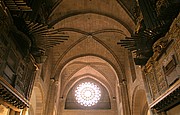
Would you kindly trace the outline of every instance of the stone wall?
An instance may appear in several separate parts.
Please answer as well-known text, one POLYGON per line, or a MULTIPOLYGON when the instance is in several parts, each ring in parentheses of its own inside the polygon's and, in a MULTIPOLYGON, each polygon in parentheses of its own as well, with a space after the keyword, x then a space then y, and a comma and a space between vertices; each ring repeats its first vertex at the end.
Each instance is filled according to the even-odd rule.
POLYGON ((72 110, 70 111, 63 111, 61 115, 116 115, 118 114, 114 112, 116 111, 108 110, 94 110, 96 111, 88 110, 90 111, 86 110, 88 111, 82 110, 72 110))

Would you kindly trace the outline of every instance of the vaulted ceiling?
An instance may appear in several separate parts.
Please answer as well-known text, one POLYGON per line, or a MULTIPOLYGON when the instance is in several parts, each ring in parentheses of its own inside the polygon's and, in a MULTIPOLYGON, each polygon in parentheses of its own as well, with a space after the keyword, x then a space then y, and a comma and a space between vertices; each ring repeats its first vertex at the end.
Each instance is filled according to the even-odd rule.
POLYGON ((132 18, 124 8, 117 0, 80 0, 76 1, 72 0, 63 0, 56 5, 53 10, 48 20, 49 25, 60 32, 64 34, 69 36, 68 40, 62 43, 56 45, 51 48, 51 52, 53 52, 53 64, 55 67, 53 74, 58 74, 57 70, 61 70, 61 66, 65 64, 69 61, 76 57, 86 55, 95 55, 105 59, 109 61, 117 70, 121 70, 124 66, 124 61, 126 60, 125 53, 125 49, 118 45, 117 44, 118 41, 125 38, 127 36, 131 36, 135 28, 135 24, 132 18))
POLYGON ((34 56, 36 61, 38 62, 37 58, 41 58, 41 56, 47 56, 51 63, 52 67, 52 72, 51 78, 58 80, 61 84, 61 91, 59 96, 62 97, 66 96, 72 87, 80 80, 84 78, 92 79, 101 84, 108 92, 111 100, 116 97, 117 93, 116 89, 121 81, 125 80, 125 68, 127 67, 128 59, 127 50, 121 46, 117 44, 121 39, 125 39, 125 37, 129 37, 133 34, 136 27, 135 22, 135 18, 132 11, 133 11, 127 4, 132 4, 133 9, 135 4, 137 3, 133 0, 129 1, 129 2, 117 0, 50 0, 52 1, 47 0, 45 5, 51 10, 43 12, 44 4, 40 5, 42 1, 37 5, 33 2, 34 4, 27 3, 27 7, 29 4, 33 7, 31 11, 28 12, 24 11, 23 17, 20 12, 23 9, 19 9, 18 5, 22 6, 16 1, 5 1, 10 10, 13 15, 14 22, 18 29, 24 33, 29 37, 32 44, 29 46, 31 50, 31 54, 34 56), (15 13, 13 8, 11 7, 11 3, 17 5, 17 10, 15 13), (40 6, 38 13, 34 10, 39 8, 36 6, 40 6), (24 23, 21 19, 24 18, 24 23), (21 26, 24 24, 26 27, 21 26), (27 28, 26 32, 24 28, 27 28), (46 17, 47 19, 42 18, 46 17))
POLYGON ((69 36, 68 40, 64 41, 63 43, 57 44, 52 47, 48 48, 49 56, 52 60, 52 64, 53 68, 52 77, 60 81, 61 83, 61 88, 60 97, 66 97, 68 93, 75 84, 79 81, 83 79, 92 79, 98 82, 106 88, 109 94, 111 100, 117 95, 116 88, 121 81, 125 79, 125 66, 127 66, 127 50, 117 44, 118 41, 126 37, 130 37, 133 32, 135 28, 135 24, 131 16, 117 0, 77 0, 79 1, 71 0, 61 0, 54 8, 48 19, 48 24, 54 29, 63 34, 69 36))

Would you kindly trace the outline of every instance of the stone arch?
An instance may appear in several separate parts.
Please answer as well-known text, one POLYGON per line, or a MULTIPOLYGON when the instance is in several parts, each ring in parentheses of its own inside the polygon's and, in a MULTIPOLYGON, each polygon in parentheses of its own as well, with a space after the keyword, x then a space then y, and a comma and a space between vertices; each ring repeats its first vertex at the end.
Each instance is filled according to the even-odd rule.
MULTIPOLYGON (((108 112, 115 112, 116 108, 116 102, 114 98, 116 95, 116 86, 118 85, 119 81, 118 73, 117 72, 114 67, 110 61, 106 61, 109 59, 103 58, 99 57, 101 56, 95 55, 82 55, 80 56, 76 56, 67 61, 67 62, 61 70, 60 74, 59 75, 60 92, 58 96, 59 96, 59 107, 60 107, 62 111, 67 112, 66 109, 71 106, 75 107, 74 104, 76 104, 75 100, 72 99, 73 95, 71 91, 76 87, 74 86, 80 82, 78 81, 84 80, 91 81, 91 80, 99 84, 103 87, 103 91, 107 92, 105 97, 107 97, 105 102, 103 102, 101 99, 100 103, 102 104, 96 105, 101 108, 97 108, 99 109, 103 109, 101 107, 100 105, 104 105, 102 106, 105 107, 104 103, 109 103, 107 105, 108 107, 104 108, 107 110, 112 109, 108 112), (68 106, 66 106, 66 102, 68 102, 68 106), (66 99, 70 99, 70 101, 66 101, 68 100, 66 99), (72 96, 68 96, 69 94, 72 96), (108 102, 107 100, 108 98, 109 100, 108 102), (71 99, 72 100, 74 101, 71 102, 71 99)), ((94 107, 90 108, 93 109, 93 108, 94 107)), ((78 109, 80 108, 75 108, 78 109)))
POLYGON ((62 70, 65 66, 61 66, 64 65, 65 65, 72 60, 73 60, 80 57, 87 56, 95 56, 104 60, 112 66, 116 72, 118 77, 118 80, 121 81, 123 80, 121 79, 125 79, 125 74, 122 68, 123 66, 122 64, 117 58, 110 50, 97 40, 91 37, 89 37, 85 39, 79 41, 75 44, 64 54, 60 57, 59 58, 56 64, 55 63, 55 68, 53 72, 53 77, 58 80, 60 77, 60 71, 56 71, 58 70, 62 70), (92 48, 91 51, 87 51, 88 48, 92 48), (87 50, 83 51, 82 49, 84 48, 87 50), (73 57, 71 55, 75 53, 76 53, 73 57), (93 49, 93 47, 95 47, 97 48, 95 48, 93 49), (88 46, 94 46, 92 47, 91 47, 88 46), (81 46, 81 49, 78 49, 80 48, 81 46), (87 46, 89 47, 85 47, 87 46), (102 53, 103 51, 103 55, 102 53), (77 52, 78 51, 80 52, 77 52))
POLYGON ((132 98, 132 115, 146 115, 148 111, 148 106, 146 96, 145 90, 141 87, 143 86, 138 85, 134 90, 132 98))
POLYGON ((110 42, 108 38, 112 37, 111 41, 112 40, 115 41, 119 41, 119 38, 123 39, 126 36, 130 36, 130 34, 128 30, 121 24, 109 17, 102 15, 94 13, 88 12, 90 13, 80 14, 74 15, 59 21, 59 22, 54 25, 54 29, 56 29, 61 32, 61 31, 69 35, 71 39, 68 39, 68 40, 70 44, 66 45, 64 44, 58 45, 53 48, 53 55, 55 55, 55 58, 53 62, 54 67, 51 78, 55 78, 57 80, 59 77, 60 70, 62 70, 63 66, 67 63, 73 58, 78 56, 87 55, 95 55, 100 56, 105 59, 112 63, 118 74, 118 76, 122 77, 118 79, 121 81, 127 78, 125 78, 123 66, 124 62, 124 61, 120 59, 124 59, 125 50, 116 43, 114 45, 114 42, 110 42), (89 17, 94 18, 90 20, 95 23, 91 23, 91 21, 89 21, 87 25, 87 23, 86 18, 89 17), (85 30, 83 25, 86 25, 86 26, 85 30), (112 44, 114 49, 111 48, 112 44), (104 23, 99 23, 99 22, 103 22, 104 23), (100 24, 101 25, 96 25, 96 24, 100 24), (107 36, 108 37, 103 37, 103 36, 107 36), (94 26, 91 25, 94 24, 94 26), (102 54, 103 51, 103 56, 102 54))
POLYGON ((119 83, 119 80, 118 75, 116 71, 112 65, 107 61, 97 56, 87 55, 88 56, 83 56, 73 59, 66 64, 62 70, 59 78, 62 80, 58 80, 62 82, 61 85, 61 95, 67 95, 63 93, 62 93, 65 89, 66 91, 67 92, 72 85, 73 84, 79 80, 83 78, 83 76, 91 76, 91 78, 97 81, 102 82, 101 84, 104 84, 104 87, 106 87, 108 91, 111 95, 111 96, 115 96, 115 88, 114 89, 111 87, 114 87, 119 83), (70 72, 67 70, 69 70, 73 69, 70 67, 74 64, 76 64, 73 68, 77 68, 78 69, 70 72), (89 61, 85 62, 82 61, 82 62, 79 60, 86 60, 86 58, 91 58, 89 61), (108 70, 105 72, 101 72, 105 70, 102 70, 104 69, 108 70), (108 77, 108 74, 111 74, 111 77, 108 77), (92 61, 93 60, 97 60, 94 62, 90 62, 92 61), (100 69, 101 67, 102 69, 100 69), (67 85, 68 83, 68 87, 67 85), (77 65, 78 64, 80 65, 77 65))
POLYGON ((30 115, 43 115, 43 94, 41 88, 40 88, 36 86, 34 86, 31 97, 30 102, 31 103, 29 111, 30 115))
POLYGON ((94 79, 89 77, 84 77, 86 78, 83 78, 74 83, 72 87, 70 89, 66 95, 67 95, 65 99, 64 98, 65 102, 64 100, 65 109, 70 109, 74 108, 79 109, 111 109, 111 104, 112 100, 110 98, 110 94, 108 93, 108 89, 104 87, 104 85, 98 81, 94 79), (87 108, 82 106, 78 106, 80 105, 76 102, 74 95, 74 92, 76 88, 79 84, 83 83, 84 82, 89 82, 93 83, 99 87, 101 91, 101 97, 102 97, 104 98, 100 98, 99 103, 98 101, 97 105, 93 106, 89 108, 89 107, 87 108), (68 101, 69 99, 71 107, 69 108, 67 108, 68 101), (74 107, 72 106, 73 104, 74 102, 74 107))
MULTIPOLYGON (((72 80, 72 83, 70 83, 70 87, 66 86, 64 90, 66 91, 61 95, 63 96, 67 95, 69 93, 70 89, 72 89, 73 86, 74 88, 74 85, 78 83, 80 81, 84 79, 92 79, 92 80, 97 82, 103 86, 107 91, 110 97, 113 97, 112 90, 109 84, 104 81, 96 79, 94 76, 95 75, 84 75, 80 76, 77 76, 81 78, 72 80)), ((111 101, 111 98, 110 99, 111 101)))

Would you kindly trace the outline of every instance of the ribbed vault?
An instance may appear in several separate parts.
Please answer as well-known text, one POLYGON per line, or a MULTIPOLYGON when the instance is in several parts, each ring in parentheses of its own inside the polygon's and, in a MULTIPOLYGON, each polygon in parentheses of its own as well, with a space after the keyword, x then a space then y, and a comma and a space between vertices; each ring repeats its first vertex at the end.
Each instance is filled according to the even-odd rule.
MULTIPOLYGON (((126 79, 124 67, 127 61, 127 54, 126 50, 116 43, 121 39, 123 39, 127 36, 130 36, 135 28, 135 25, 132 19, 117 1, 118 0, 80 0, 76 1, 72 0, 62 0, 54 9, 51 14, 49 18, 48 23, 55 29, 64 34, 69 36, 68 40, 60 44, 56 45, 49 50, 51 54, 52 62, 53 69, 51 78, 59 82, 58 88, 59 93, 58 96, 60 100, 58 105, 61 110, 64 111, 66 99, 71 99, 73 89, 78 84, 82 81, 87 80, 93 81, 105 88, 109 97, 109 99, 112 105, 112 109, 108 112, 104 112, 104 114, 116 114, 117 107, 116 96, 123 96, 117 91, 117 87, 119 87, 121 82, 126 79)), ((69 114, 73 111, 65 111, 65 114, 69 114)), ((78 115, 83 113, 77 113, 78 115)))
MULTIPOLYGON (((62 59, 60 57, 57 64, 59 65, 58 67, 53 70, 57 70, 55 74, 56 74, 57 79, 62 76, 59 76, 60 71, 64 66, 61 65, 66 65, 66 63, 67 63, 75 58, 84 56, 89 55, 96 56, 101 58, 105 60, 109 63, 111 64, 111 65, 116 71, 119 77, 118 81, 119 80, 123 79, 124 75, 123 74, 123 68, 122 70, 123 65, 117 60, 115 56, 111 50, 109 51, 105 46, 95 39, 92 37, 90 36, 80 41, 76 44, 67 52, 66 53, 62 59)), ((120 56, 122 57, 120 58, 124 58, 124 54, 120 56)), ((93 64, 92 65, 93 67, 93 64)))
POLYGON ((116 84, 114 84, 114 82, 115 80, 117 84, 119 79, 116 72, 112 66, 106 61, 98 57, 94 56, 84 56, 82 57, 76 58, 71 61, 65 65, 60 75, 61 79, 61 97, 66 96, 71 87, 73 87, 73 85, 81 79, 88 78, 94 79, 95 80, 102 84, 108 91, 111 95, 111 97, 114 97, 115 95, 115 88, 116 84))
POLYGON ((128 28, 128 30, 132 32, 132 31, 135 26, 134 22, 133 21, 127 13, 122 7, 116 0, 110 0, 112 1, 106 0, 80 0, 76 1, 72 0, 64 0, 58 4, 54 9, 50 16, 49 21, 49 23, 53 25, 60 21, 61 21, 69 17, 80 14, 92 13, 106 16, 111 18, 115 20, 120 23, 127 28, 128 28))
MULTIPOLYGON (((104 47, 112 54, 115 59, 116 57, 116 61, 120 61, 124 62, 124 48, 123 48, 119 45, 117 45, 117 43, 120 39, 124 39, 126 35, 127 36, 131 36, 129 32, 124 26, 113 19, 105 16, 91 13, 86 13, 88 14, 81 14, 74 16, 69 17, 61 21, 54 25, 54 28, 60 30, 58 31, 63 32, 66 34, 70 36, 70 37, 67 41, 62 44, 57 45, 53 47, 52 51, 53 49, 54 64, 52 64, 57 66, 54 68, 57 68, 62 60, 67 59, 66 54, 82 44, 84 44, 87 46, 80 46, 86 48, 84 49, 89 49, 89 53, 91 51, 93 46, 95 46, 96 50, 96 52, 99 52, 97 47, 103 46, 104 47), (92 45, 90 43, 92 42, 96 42, 92 45), (97 45, 100 44, 100 46, 97 45), (87 42, 89 43, 84 43, 87 42)), ((87 51, 81 50, 82 53, 85 53, 87 51)), ((103 50, 99 51, 102 52, 103 50)))
MULTIPOLYGON (((59 97, 63 99, 64 100, 68 99, 68 103, 67 101, 68 106, 66 107, 77 107, 73 104, 76 104, 73 100, 73 102, 70 101, 72 100, 74 96, 72 91, 73 91, 75 86, 81 81, 92 81, 100 85, 102 88, 104 92, 102 92, 103 95, 106 96, 105 102, 101 102, 101 104, 97 107, 101 108, 105 107, 106 104, 104 103, 111 103, 107 101, 109 100, 112 101, 115 96, 116 98, 116 87, 119 83, 119 79, 115 69, 113 67, 110 63, 103 59, 99 57, 95 56, 82 56, 73 59, 66 64, 62 70, 59 77, 60 77, 61 84, 60 88, 60 90, 61 88, 59 97), (69 105, 69 100, 72 104, 72 106, 70 103, 69 105)), ((65 104, 66 101, 62 102, 65 104)), ((109 107, 110 106, 106 107, 109 108, 109 107)))

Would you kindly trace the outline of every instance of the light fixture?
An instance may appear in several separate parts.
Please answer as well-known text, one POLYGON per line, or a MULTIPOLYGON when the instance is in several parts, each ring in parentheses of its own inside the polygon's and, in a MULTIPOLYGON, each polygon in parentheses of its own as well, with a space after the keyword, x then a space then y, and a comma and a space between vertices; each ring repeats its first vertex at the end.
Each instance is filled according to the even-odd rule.
POLYGON ((93 83, 89 82, 85 82, 81 84, 76 88, 75 92, 75 96, 78 103, 84 106, 92 106, 96 104, 99 100, 101 96, 101 92, 99 87, 93 83))

